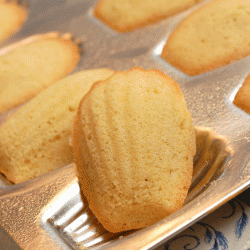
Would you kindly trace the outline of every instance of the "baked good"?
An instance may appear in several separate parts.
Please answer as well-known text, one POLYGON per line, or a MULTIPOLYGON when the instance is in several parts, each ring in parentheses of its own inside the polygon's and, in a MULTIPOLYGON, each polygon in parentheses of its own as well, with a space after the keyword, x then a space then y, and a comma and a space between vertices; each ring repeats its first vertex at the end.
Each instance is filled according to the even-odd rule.
POLYGON ((234 99, 233 103, 240 108, 250 114, 250 74, 245 80, 242 85, 240 89, 238 91, 234 99))
POLYGON ((157 1, 157 3, 153 0, 143 0, 138 1, 130 0, 100 0, 96 6, 94 12, 95 16, 112 28, 119 32, 127 32, 158 21, 186 9, 201 0, 163 0, 157 1))
POLYGON ((0 43, 1 43, 6 39, 19 30, 19 29, 27 19, 27 11, 25 7, 18 4, 14 1, 1 0, 0 3, 0 43))
POLYGON ((54 84, 43 91, 33 99, 19 109, 0 126, 0 172, 4 174, 12 183, 19 183, 28 180, 73 162, 73 153, 69 141, 73 125, 73 120, 77 110, 80 101, 82 97, 89 89, 94 82, 104 79, 110 76, 113 72, 107 69, 99 69, 80 72, 67 77, 54 84))
POLYGON ((0 56, 0 113, 4 112, 24 102, 29 100, 49 85, 69 74, 75 68, 79 61, 80 57, 80 52, 78 44, 70 38, 66 36, 61 36, 55 33, 42 36, 32 42, 24 44, 18 44, 12 47, 13 49, 6 53, 0 56))
POLYGON ((73 137, 73 145, 75 161, 81 190, 88 200, 90 208, 104 227, 111 232, 117 232, 145 227, 167 216, 181 207, 186 197, 191 181, 193 165, 193 157, 195 153, 195 137, 191 116, 187 109, 184 98, 178 85, 170 78, 157 70, 144 70, 140 68, 133 68, 126 72, 116 72, 108 79, 95 83, 89 92, 82 98, 74 124, 73 137))
POLYGON ((236 60, 238 60, 250 54, 250 17, 249 13, 250 9, 250 0, 213 0, 196 11, 194 12, 181 22, 170 36, 165 45, 162 52, 162 57, 175 67, 189 75, 196 75, 224 66, 236 60))

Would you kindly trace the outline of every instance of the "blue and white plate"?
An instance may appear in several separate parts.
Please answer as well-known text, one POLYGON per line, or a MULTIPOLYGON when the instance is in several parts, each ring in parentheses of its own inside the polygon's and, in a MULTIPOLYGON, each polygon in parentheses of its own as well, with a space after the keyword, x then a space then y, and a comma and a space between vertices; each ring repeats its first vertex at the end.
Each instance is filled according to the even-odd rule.
MULTIPOLYGON (((242 197, 242 195, 230 201, 200 221, 188 228, 178 235, 170 240, 162 246, 157 248, 157 250, 226 250, 250 250, 250 225, 249 221, 250 217, 250 207, 238 199, 242 197)), ((248 189, 244 194, 249 196, 250 192, 248 189)))

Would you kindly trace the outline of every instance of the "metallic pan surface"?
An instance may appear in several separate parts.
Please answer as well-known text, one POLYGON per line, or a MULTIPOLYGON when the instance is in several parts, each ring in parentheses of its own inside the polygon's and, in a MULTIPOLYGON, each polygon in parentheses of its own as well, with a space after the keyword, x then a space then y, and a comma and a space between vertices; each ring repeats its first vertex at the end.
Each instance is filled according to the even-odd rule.
MULTIPOLYGON (((97 221, 80 195, 75 170, 74 164, 69 165, 33 180, 17 185, 11 185, 4 177, 0 177, 0 224, 22 249, 83 249, 87 248, 92 249, 151 249, 155 248, 182 230, 218 207, 250 186, 250 133, 249 128, 250 116, 234 106, 232 102, 235 94, 245 78, 250 72, 250 56, 244 59, 222 68, 198 76, 190 77, 183 74, 164 61, 160 57, 161 50, 170 33, 183 18, 206 1, 173 17, 136 31, 124 34, 118 34, 104 25, 93 16, 93 7, 96 1, 84 0, 59 0, 49 1, 29 0, 27 4, 29 11, 29 17, 26 23, 18 33, 2 45, 3 49, 0 53, 4 53, 4 47, 33 35, 51 32, 70 33, 83 42, 83 53, 81 61, 76 71, 102 67, 106 67, 116 70, 125 70, 135 66, 140 66, 147 69, 158 68, 173 78, 179 83, 196 126, 197 152, 194 162, 194 175, 191 188, 183 208, 161 221, 147 228, 123 234, 111 234, 105 231, 97 221)), ((1 124, 8 114, 2 114, 0 118, 1 124)))

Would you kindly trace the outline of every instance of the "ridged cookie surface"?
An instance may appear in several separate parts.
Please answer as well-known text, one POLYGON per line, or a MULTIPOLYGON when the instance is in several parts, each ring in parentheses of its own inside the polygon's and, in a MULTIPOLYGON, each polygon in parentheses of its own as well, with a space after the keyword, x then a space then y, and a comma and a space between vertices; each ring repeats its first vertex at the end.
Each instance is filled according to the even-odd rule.
POLYGON ((24 45, 19 45, 8 53, 0 56, 0 113, 8 110, 30 99, 47 87, 68 74, 77 66, 80 58, 80 53, 78 45, 72 40, 67 37, 59 36, 56 34, 47 35, 49 36, 43 35, 39 39, 24 45))
POLYGON ((105 228, 112 232, 116 232, 144 227, 150 225, 175 211, 181 207, 186 197, 191 181, 193 165, 193 157, 195 153, 195 137, 191 116, 187 109, 185 101, 180 89, 176 82, 158 70, 144 70, 140 68, 134 68, 126 72, 117 72, 106 80, 95 83, 91 89, 81 101, 74 125, 73 138, 73 145, 80 186, 83 193, 87 198, 91 209, 105 228))
POLYGON ((79 72, 60 81, 54 84, 42 92, 29 102, 23 106, 8 119, 5 123, 0 126, 0 172, 4 174, 8 179, 14 183, 19 183, 33 178, 73 162, 73 153, 69 141, 71 135, 73 124, 73 119, 76 114, 78 106, 82 96, 86 94, 93 83, 97 81, 105 79, 110 76, 113 72, 107 69, 98 69, 79 72))
POLYGON ((119 32, 127 32, 155 22, 172 15, 177 13, 193 5, 202 0, 158 0, 157 2, 153 0, 136 0, 138 1, 130 0, 101 0, 97 5, 94 12, 97 17, 112 28, 119 32))
POLYGON ((196 11, 189 16, 177 26, 176 30, 171 34, 162 52, 162 57, 174 66, 189 75, 196 75, 224 66, 236 60, 238 60, 250 54, 250 0, 213 0, 196 11))

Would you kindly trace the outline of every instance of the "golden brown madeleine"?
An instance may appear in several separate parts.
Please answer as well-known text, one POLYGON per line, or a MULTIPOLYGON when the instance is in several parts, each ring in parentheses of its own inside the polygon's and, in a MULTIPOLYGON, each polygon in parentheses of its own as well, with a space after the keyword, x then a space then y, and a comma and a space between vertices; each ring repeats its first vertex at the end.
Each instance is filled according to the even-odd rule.
POLYGON ((4 174, 8 179, 14 183, 19 183, 33 178, 73 162, 73 153, 69 141, 73 125, 73 119, 76 114, 78 106, 82 96, 86 94, 93 83, 99 80, 105 79, 111 75, 113 71, 106 69, 97 69, 93 70, 83 71, 67 77, 54 84, 42 92, 29 102, 23 106, 8 119, 5 123, 0 126, 0 172, 4 174))
POLYGON ((150 0, 140 0, 136 1, 132 0, 101 0, 95 8, 95 15, 105 23, 112 28, 119 32, 127 32, 158 21, 181 11, 188 8, 201 0, 162 0, 158 1, 150 0))
POLYGON ((250 114, 250 74, 245 80, 242 85, 238 92, 237 93, 234 99, 233 103, 240 108, 250 114))
POLYGON ((238 60, 250 54, 250 17, 249 13, 250 9, 250 0, 214 0, 205 5, 201 8, 194 12, 180 23, 175 30, 170 36, 162 52, 162 57, 175 67, 189 75, 196 75, 224 66, 236 60, 238 60))
POLYGON ((52 33, 34 37, 33 41, 25 44, 19 43, 12 46, 12 50, 0 56, 0 113, 8 110, 30 99, 47 87, 65 76, 75 69, 80 59, 80 54, 79 45, 68 36, 61 36, 56 33, 52 33))
POLYGON ((116 72, 106 80, 95 83, 89 92, 85 95, 80 104, 74 125, 73 138, 73 146, 80 187, 83 193, 87 198, 91 209, 98 219, 107 230, 114 232, 135 229, 151 225, 172 213, 182 206, 190 186, 193 166, 193 157, 195 153, 195 136, 191 116, 187 109, 185 101, 180 89, 176 82, 158 70, 144 70, 140 68, 134 68, 126 72, 116 72))
POLYGON ((25 7, 18 4, 14 1, 1 0, 0 3, 0 43, 7 39, 9 37, 20 29, 20 28, 26 20, 27 18, 27 11, 25 7))

